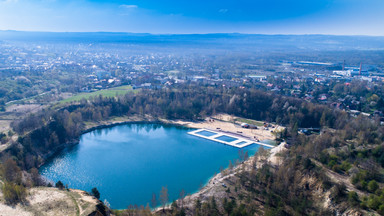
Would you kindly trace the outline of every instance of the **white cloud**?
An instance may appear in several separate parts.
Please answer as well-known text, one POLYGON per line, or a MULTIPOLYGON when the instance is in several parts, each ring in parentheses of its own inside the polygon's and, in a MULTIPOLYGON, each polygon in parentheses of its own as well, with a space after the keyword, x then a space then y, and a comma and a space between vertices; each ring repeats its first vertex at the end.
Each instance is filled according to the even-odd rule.
POLYGON ((225 14, 226 13, 228 12, 228 9, 221 9, 217 12, 225 14))
POLYGON ((16 3, 19 1, 17 0, 0 0, 0 3, 6 3, 4 4, 9 3, 16 3))
POLYGON ((139 7, 136 5, 127 5, 124 4, 119 6, 121 8, 130 9, 134 9, 139 7))

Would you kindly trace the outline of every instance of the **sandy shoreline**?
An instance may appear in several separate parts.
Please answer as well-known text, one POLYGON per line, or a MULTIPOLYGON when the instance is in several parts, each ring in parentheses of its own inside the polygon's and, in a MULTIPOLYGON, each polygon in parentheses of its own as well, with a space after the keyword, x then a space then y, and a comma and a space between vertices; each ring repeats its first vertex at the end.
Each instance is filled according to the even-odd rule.
POLYGON ((251 139, 264 140, 275 140, 275 136, 272 132, 280 131, 284 129, 284 127, 277 125, 271 123, 267 130, 263 127, 259 127, 256 129, 241 128, 239 121, 234 124, 230 119, 234 117, 226 114, 220 114, 212 117, 208 117, 203 121, 197 121, 175 120, 170 120, 158 118, 154 118, 148 115, 144 116, 117 117, 112 119, 96 122, 87 122, 85 129, 82 134, 86 133, 93 130, 108 127, 112 127, 118 125, 133 123, 159 123, 175 125, 182 126, 190 128, 200 129, 207 128, 205 129, 217 130, 218 128, 223 131, 248 137, 251 139))
POLYGON ((184 120, 166 121, 168 122, 176 124, 185 126, 191 128, 201 129, 203 128, 215 130, 220 128, 220 130, 229 132, 248 137, 252 139, 256 139, 261 141, 264 140, 275 140, 275 135, 271 132, 276 131, 282 130, 285 128, 277 125, 271 124, 270 123, 271 127, 268 127, 268 130, 264 129, 264 127, 259 127, 256 129, 241 128, 239 121, 234 124, 230 119, 233 119, 233 117, 229 115, 225 114, 220 114, 212 117, 208 117, 203 121, 199 122, 183 121, 184 120))

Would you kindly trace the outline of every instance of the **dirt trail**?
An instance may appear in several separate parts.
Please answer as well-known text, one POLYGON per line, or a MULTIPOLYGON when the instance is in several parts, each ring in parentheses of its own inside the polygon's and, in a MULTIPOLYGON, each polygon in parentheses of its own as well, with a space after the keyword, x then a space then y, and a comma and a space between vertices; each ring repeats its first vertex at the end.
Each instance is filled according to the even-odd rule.
POLYGON ((57 188, 41 187, 36 187, 28 190, 28 195, 26 198, 26 205, 19 204, 13 207, 4 204, 4 200, 0 192, 0 216, 13 215, 29 216, 60 215, 66 215, 77 216, 88 215, 97 211, 97 207, 96 206, 100 203, 97 199, 89 195, 83 191, 77 190, 58 190, 57 188))
POLYGON ((334 182, 339 183, 343 183, 346 187, 348 191, 355 191, 358 195, 359 197, 368 196, 369 194, 356 188, 350 181, 349 177, 347 176, 342 175, 331 170, 327 168, 322 164, 320 162, 313 159, 311 160, 318 166, 319 166, 325 170, 326 175, 334 182))

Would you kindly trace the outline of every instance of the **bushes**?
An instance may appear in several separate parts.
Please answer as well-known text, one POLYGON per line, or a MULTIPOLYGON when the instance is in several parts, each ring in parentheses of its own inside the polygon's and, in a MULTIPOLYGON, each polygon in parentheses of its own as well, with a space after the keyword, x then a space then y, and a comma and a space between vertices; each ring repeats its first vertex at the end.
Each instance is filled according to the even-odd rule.
POLYGON ((368 184, 368 190, 371 192, 375 192, 379 187, 379 186, 375 180, 371 180, 368 184))
POLYGON ((344 171, 345 172, 346 172, 352 167, 350 163, 346 161, 343 161, 340 167, 340 169, 344 171))
POLYGON ((98 199, 100 199, 100 193, 96 187, 94 189, 93 187, 91 191, 91 195, 92 195, 98 199))
POLYGON ((15 161, 12 159, 7 159, 3 164, 0 171, 1 171, 1 175, 4 179, 6 181, 11 182, 15 182, 20 183, 21 181, 21 174, 20 169, 17 165, 16 161, 15 161))
POLYGON ((320 162, 327 165, 329 168, 338 173, 347 172, 352 166, 349 162, 345 160, 343 162, 342 159, 336 155, 330 155, 324 152, 321 152, 319 158, 320 162), (342 161, 341 164, 340 165, 339 161, 342 161))
POLYGON ((378 183, 374 180, 373 179, 374 176, 370 175, 366 170, 360 170, 359 172, 353 175, 351 179, 351 183, 355 185, 358 189, 366 190, 373 193, 376 192, 377 189, 379 189, 379 187, 378 183))
POLYGON ((334 200, 336 201, 334 202, 339 202, 341 201, 345 198, 346 194, 346 186, 343 184, 336 184, 332 189, 330 197, 334 200))
POLYGON ((7 204, 9 204, 14 205, 20 202, 24 202, 26 197, 26 190, 24 186, 16 184, 17 183, 8 182, 6 181, 3 186, 2 190, 3 192, 4 198, 7 204))
POLYGON ((350 191, 348 194, 348 203, 352 206, 358 206, 360 202, 358 195, 355 191, 350 191))
POLYGON ((383 215, 384 215, 384 189, 378 189, 377 191, 376 189, 376 194, 372 194, 368 197, 364 197, 361 206, 364 208, 370 208, 374 210, 383 215))
POLYGON ((64 184, 60 181, 58 181, 55 185, 55 187, 61 190, 65 189, 64 188, 64 184))

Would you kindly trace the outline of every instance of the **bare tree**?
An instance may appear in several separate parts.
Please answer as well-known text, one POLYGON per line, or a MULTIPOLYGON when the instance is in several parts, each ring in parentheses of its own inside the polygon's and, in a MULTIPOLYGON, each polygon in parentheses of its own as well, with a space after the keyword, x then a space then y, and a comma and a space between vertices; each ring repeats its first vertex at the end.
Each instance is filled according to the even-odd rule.
POLYGON ((238 150, 238 155, 241 162, 244 161, 244 152, 241 148, 241 150, 238 150))
POLYGON ((185 190, 183 189, 180 191, 179 198, 181 202, 181 208, 183 208, 185 194, 185 190))
POLYGON ((151 205, 152 209, 156 208, 157 204, 157 200, 156 195, 154 192, 152 195, 151 201, 151 205))
POLYGON ((165 210, 165 205, 168 203, 169 199, 168 189, 167 186, 166 187, 162 187, 161 191, 160 192, 160 199, 163 209, 163 213, 165 210))

